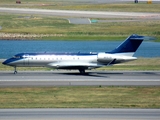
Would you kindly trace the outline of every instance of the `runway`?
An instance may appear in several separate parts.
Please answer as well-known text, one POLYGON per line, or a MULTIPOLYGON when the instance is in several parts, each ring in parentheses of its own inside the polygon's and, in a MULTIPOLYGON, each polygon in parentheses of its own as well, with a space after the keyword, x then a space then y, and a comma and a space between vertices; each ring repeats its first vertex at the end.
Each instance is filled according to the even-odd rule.
POLYGON ((0 72, 0 87, 23 87, 42 86, 90 86, 160 86, 160 72, 158 71, 137 71, 139 72, 132 71, 128 72, 114 71, 97 71, 99 70, 93 71, 89 71, 84 75, 80 75, 78 71, 60 71, 54 70, 56 71, 38 71, 40 72, 34 71, 36 72, 30 71, 24 71, 26 72, 19 71, 18 74, 13 74, 13 71, 0 72))
POLYGON ((141 120, 159 120, 160 116, 160 109, 0 109, 0 119, 7 120, 32 120, 52 120, 50 119, 59 120, 100 120, 114 120, 129 120, 127 119, 134 120, 136 119, 141 120))

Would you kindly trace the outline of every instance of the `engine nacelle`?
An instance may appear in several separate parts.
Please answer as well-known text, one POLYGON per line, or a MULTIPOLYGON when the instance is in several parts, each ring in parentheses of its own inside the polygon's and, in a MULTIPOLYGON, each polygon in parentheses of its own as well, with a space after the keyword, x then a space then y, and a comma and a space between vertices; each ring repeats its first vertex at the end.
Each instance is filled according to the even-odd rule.
POLYGON ((98 53, 97 57, 97 61, 100 62, 105 62, 106 63, 112 61, 114 59, 112 55, 111 54, 103 53, 98 53))

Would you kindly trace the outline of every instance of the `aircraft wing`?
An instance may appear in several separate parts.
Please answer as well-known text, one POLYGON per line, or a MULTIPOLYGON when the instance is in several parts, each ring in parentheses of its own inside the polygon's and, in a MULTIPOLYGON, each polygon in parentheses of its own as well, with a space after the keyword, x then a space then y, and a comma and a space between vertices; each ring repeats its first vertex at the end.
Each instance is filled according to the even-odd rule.
POLYGON ((93 63, 83 62, 72 62, 74 61, 70 62, 65 62, 61 61, 63 62, 58 62, 50 63, 46 66, 59 69, 77 69, 81 68, 88 69, 97 68, 97 66, 98 68, 97 63, 93 63))

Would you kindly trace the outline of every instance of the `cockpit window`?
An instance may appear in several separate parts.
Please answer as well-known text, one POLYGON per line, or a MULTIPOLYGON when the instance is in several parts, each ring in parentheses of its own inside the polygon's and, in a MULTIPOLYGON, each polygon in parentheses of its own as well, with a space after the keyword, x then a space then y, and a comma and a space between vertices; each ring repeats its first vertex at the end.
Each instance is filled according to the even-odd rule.
POLYGON ((21 57, 19 56, 13 56, 13 58, 18 59, 21 57))

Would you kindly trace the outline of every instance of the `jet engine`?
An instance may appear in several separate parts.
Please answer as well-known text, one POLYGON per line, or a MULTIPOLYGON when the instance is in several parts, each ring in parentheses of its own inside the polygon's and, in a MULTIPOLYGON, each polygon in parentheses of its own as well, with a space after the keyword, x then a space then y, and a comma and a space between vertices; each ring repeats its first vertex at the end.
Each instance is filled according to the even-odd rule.
POLYGON ((108 54, 104 52, 105 53, 98 53, 97 58, 98 63, 99 62, 103 62, 107 63, 113 60, 114 59, 116 58, 112 58, 114 57, 110 54, 108 54))

